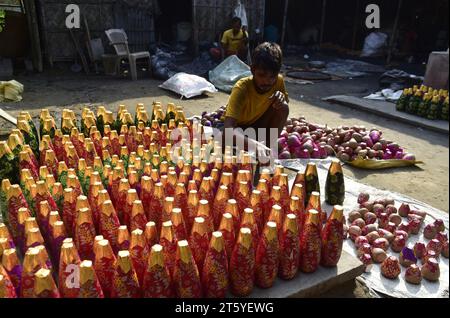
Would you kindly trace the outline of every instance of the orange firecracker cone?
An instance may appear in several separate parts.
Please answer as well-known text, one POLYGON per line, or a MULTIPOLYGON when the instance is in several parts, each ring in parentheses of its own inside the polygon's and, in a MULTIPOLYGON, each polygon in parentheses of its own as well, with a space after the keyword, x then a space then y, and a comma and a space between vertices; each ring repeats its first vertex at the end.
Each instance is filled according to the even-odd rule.
POLYGON ((225 244, 222 232, 213 232, 210 244, 209 249, 206 255, 202 276, 202 283, 205 297, 210 298, 225 298, 229 286, 228 273, 228 256, 227 256, 225 244))
POLYGON ((155 222, 151 222, 153 221, 146 223, 146 227, 144 233, 147 243, 148 246, 151 247, 159 242, 159 237, 157 228, 155 222))
MULTIPOLYGON (((104 189, 102 183, 100 182, 92 182, 90 186, 88 196, 89 203, 90 205, 93 217, 94 224, 97 232, 98 230, 99 232, 100 212, 101 206, 98 204, 99 192, 104 189)), ((93 178, 93 176, 91 176, 91 181, 93 178)))
POLYGON ((140 288, 137 276, 134 268, 132 262, 129 251, 120 251, 114 266, 113 284, 111 298, 141 298, 141 293, 140 288))
POLYGON ((251 196, 248 182, 239 182, 237 189, 235 193, 235 198, 238 204, 238 208, 241 214, 246 208, 250 207, 250 196, 251 196))
POLYGON ((255 278, 255 254, 252 239, 251 230, 247 228, 244 228, 240 230, 238 239, 231 256, 229 271, 230 271, 230 282, 232 294, 238 297, 245 297, 250 295, 253 290, 255 278))
POLYGON ((229 190, 227 186, 220 186, 218 190, 214 200, 212 212, 214 224, 214 228, 216 229, 219 227, 222 217, 223 214, 226 208, 228 200, 230 200, 230 194, 229 190))
POLYGON ((147 223, 147 219, 144 210, 142 203, 142 201, 138 200, 134 200, 133 205, 132 212, 130 222, 130 227, 131 231, 133 231, 137 229, 144 230, 147 223))
POLYGON ((81 258, 84 260, 94 260, 94 255, 93 250, 94 242, 96 234, 91 212, 89 208, 81 208, 78 212, 76 224, 74 232, 74 241, 81 258))
MULTIPOLYGON (((305 173, 299 172, 298 172, 294 181, 293 186, 291 190, 291 196, 293 196, 294 195, 295 187, 298 183, 299 184, 302 186, 302 198, 306 198, 306 184, 305 173)), ((297 193, 296 196, 299 196, 300 199, 300 197, 297 193)))
POLYGON ((39 252, 39 258, 41 263, 44 264, 47 269, 51 270, 53 269, 53 265, 51 261, 47 250, 45 246, 43 245, 39 245, 35 247, 39 252))
POLYGON ((42 233, 44 238, 47 240, 49 239, 49 235, 51 231, 49 224, 49 219, 51 211, 52 211, 48 201, 45 200, 40 202, 37 212, 37 219, 41 233, 42 233))
POLYGON ((230 260, 234 247, 236 240, 235 230, 234 227, 233 218, 231 214, 229 213, 223 213, 221 222, 219 226, 219 230, 223 235, 225 247, 228 259, 228 261, 230 260))
POLYGON ((277 276, 279 265, 279 246, 277 226, 275 222, 268 222, 260 239, 256 252, 255 275, 255 281, 257 286, 261 288, 271 288, 277 276))
POLYGON ((95 257, 94 268, 105 297, 109 298, 111 295, 113 283, 114 270, 114 266, 116 259, 110 244, 108 240, 103 240, 97 243, 96 253, 95 257))
POLYGON ((156 183, 155 186, 154 196, 149 209, 149 215, 148 220, 151 221, 155 222, 158 229, 158 231, 160 231, 162 226, 162 216, 164 205, 164 200, 165 198, 163 185, 160 183, 156 183))
POLYGON ((213 218, 211 214, 209 201, 205 200, 200 200, 198 209, 197 213, 197 217, 202 217, 205 221, 208 233, 211 234, 214 230, 213 218))
POLYGON ((10 299, 17 298, 17 294, 13 285, 10 279, 7 274, 0 265, 0 299, 10 299))
POLYGON ((174 267, 173 282, 174 286, 177 297, 182 298, 202 298, 202 289, 201 282, 198 269, 192 254, 191 250, 187 241, 180 241, 177 245, 175 268, 174 267))
POLYGON ((334 208, 322 232, 322 250, 321 265, 328 267, 333 267, 337 265, 341 257, 344 237, 343 222, 343 207, 338 205, 333 207, 334 208))
POLYGON ((148 258, 148 262, 144 278, 143 289, 143 298, 172 298, 175 296, 172 283, 170 274, 166 264, 163 251, 163 247, 157 243, 151 248, 150 257, 148 258))
POLYGON ((239 233, 240 226, 241 222, 241 217, 237 201, 235 199, 231 199, 227 201, 226 212, 231 214, 233 218, 234 229, 235 233, 239 233))
POLYGON ((252 234, 253 242, 253 246, 255 247, 255 251, 256 253, 256 248, 258 245, 260 238, 260 233, 257 226, 254 215, 254 211, 252 209, 248 208, 246 210, 245 208, 243 215, 242 214, 241 227, 239 228, 248 228, 251 230, 252 234))
MULTIPOLYGON (((272 212, 272 207, 275 205, 277 205, 282 208, 281 209, 283 214, 284 212, 281 200, 281 188, 278 186, 273 186, 272 190, 271 191, 270 198, 268 203, 270 207, 270 210, 268 210, 269 215, 268 213, 265 217, 265 219, 267 222, 270 215, 272 212)), ((267 213, 267 208, 266 211, 267 213)))
POLYGON ((281 177, 281 175, 285 173, 285 170, 283 166, 281 165, 276 165, 275 168, 274 176, 272 177, 271 184, 272 188, 273 186, 277 186, 279 184, 281 177))
POLYGON ((264 209, 262 201, 261 192, 258 190, 254 190, 252 193, 250 202, 250 206, 254 213, 255 222, 256 222, 258 229, 258 233, 262 233, 264 227, 263 225, 264 219, 264 215, 263 213, 264 209))
POLYGON ((79 298, 86 298, 91 299, 104 298, 104 294, 102 290, 101 286, 96 273, 94 269, 92 261, 87 260, 80 263, 80 285, 79 298))
POLYGON ((186 225, 186 229, 190 234, 196 216, 198 211, 199 205, 199 198, 197 190, 193 190, 189 192, 188 197, 188 204, 186 210, 186 216, 185 221, 186 225))
POLYGON ((256 190, 260 191, 261 201, 263 208, 262 224, 261 225, 262 229, 264 227, 264 223, 266 220, 271 211, 271 207, 269 202, 270 198, 270 190, 268 181, 265 179, 260 179, 258 184, 256 190))
POLYGON ((166 197, 164 201, 162 215, 162 222, 166 222, 171 220, 171 214, 174 207, 174 198, 172 197, 166 197))
MULTIPOLYGON (((4 288, 8 287, 7 280, 9 279, 12 284, 14 288, 14 295, 20 295, 20 291, 22 272, 23 268, 18 257, 16 249, 12 248, 11 249, 7 249, 3 251, 2 261, 0 267, 0 275, 4 275, 5 279, 4 284, 5 282, 4 288)), ((0 288, 0 294, 1 292, 1 286, 0 288)))
POLYGON ((19 185, 11 185, 7 193, 8 218, 11 234, 17 242, 19 235, 18 212, 20 208, 29 208, 25 198, 19 185))
MULTIPOLYGON (((139 197, 136 190, 134 189, 130 189, 127 191, 126 202, 123 211, 123 219, 121 223, 127 225, 131 230, 131 222, 132 214, 134 203, 135 201, 139 200, 139 197)), ((145 217, 145 212, 144 215, 145 217)), ((144 224, 145 225, 146 221, 144 224)))
POLYGON ((212 179, 209 177, 205 177, 202 181, 199 190, 199 196, 201 200, 205 200, 212 203, 214 200, 214 194, 213 187, 211 181, 212 179))
POLYGON ((304 225, 300 243, 300 269, 302 272, 309 273, 315 272, 318 268, 320 263, 321 255, 321 233, 320 226, 321 228, 320 216, 319 212, 315 210, 309 210, 307 218, 304 225))
POLYGON ((33 298, 61 298, 60 293, 56 285, 51 273, 52 272, 48 269, 43 268, 35 273, 34 290, 33 298))
POLYGON ((174 202, 174 207, 177 208, 183 209, 185 210, 187 206, 188 198, 188 197, 185 185, 184 183, 177 183, 175 191, 174 202))
POLYGON ((209 244, 210 240, 210 234, 206 220, 202 217, 196 217, 194 223, 189 241, 189 242, 193 255, 195 261, 199 272, 202 272, 205 259, 209 244))
POLYGON ((155 188, 152 179, 148 176, 142 176, 140 185, 141 189, 140 198, 143 204, 145 213, 148 219, 152 221, 154 221, 155 217, 151 215, 150 211, 151 213, 150 207, 153 200, 153 193, 155 188))
POLYGON ((30 172, 35 181, 39 180, 39 170, 38 172, 39 167, 35 166, 32 160, 31 159, 30 155, 27 151, 23 151, 19 153, 19 170, 21 171, 24 169, 28 169, 30 172))
POLYGON ((130 255, 132 260, 133 266, 136 272, 140 286, 144 285, 143 284, 144 276, 147 265, 147 261, 150 250, 149 246, 147 244, 143 231, 139 229, 135 229, 137 230, 132 231, 131 235, 130 250, 130 255))
POLYGON ((76 194, 72 188, 66 188, 64 191, 63 214, 63 219, 65 226, 66 224, 66 229, 69 236, 73 236, 73 224, 75 224, 76 214, 76 194))
POLYGON ((282 229, 284 221, 285 216, 284 215, 282 207, 278 205, 274 205, 272 208, 271 212, 267 220, 268 221, 276 223, 278 231, 279 236, 279 240, 281 237, 282 229))
POLYGON ((66 240, 63 244, 61 248, 61 253, 59 265, 59 271, 58 284, 61 294, 62 298, 78 298, 79 288, 76 283, 74 275, 75 271, 78 270, 79 265, 81 261, 77 251, 73 243, 66 240))
POLYGON ((22 275, 21 279, 20 298, 33 298, 34 294, 35 273, 42 268, 45 268, 45 264, 42 264, 39 257, 39 252, 36 248, 31 248, 26 251, 24 259, 22 275))
POLYGON ((292 196, 290 202, 288 213, 294 214, 298 223, 298 233, 302 233, 302 227, 303 223, 302 220, 305 215, 305 212, 303 206, 303 202, 300 198, 296 196, 292 196))
POLYGON ((174 234, 177 241, 185 240, 188 238, 185 224, 182 212, 183 211, 179 208, 174 208, 171 215, 171 219, 173 226, 174 234))
POLYGON ((310 196, 310 198, 307 206, 306 211, 312 210, 312 209, 317 211, 319 212, 321 224, 326 222, 326 218, 327 216, 326 212, 323 211, 321 207, 321 202, 320 193, 318 192, 313 191, 310 196))
POLYGON ((117 244, 119 251, 122 250, 128 250, 130 245, 130 235, 128 229, 126 225, 123 225, 119 227, 118 232, 117 244))
POLYGON ((177 242, 173 230, 173 225, 171 221, 167 221, 162 224, 161 232, 160 237, 160 243, 163 247, 163 251, 167 266, 172 276, 173 270, 174 268, 177 242))
POLYGON ((39 228, 31 228, 33 229, 29 229, 26 234, 26 243, 25 245, 27 251, 29 248, 36 247, 40 245, 44 244, 44 240, 40 231, 39 228))
MULTIPOLYGON (((26 219, 30 216, 29 212, 27 208, 20 208, 18 212, 18 225, 20 241, 24 244, 23 239, 25 235, 25 223, 26 219)), ((14 241, 7 226, 3 223, 0 223, 0 239, 5 239, 7 243, 8 247, 13 248, 15 247, 14 241)), ((21 243, 19 242, 18 242, 19 247, 21 247, 21 243)))
POLYGON ((58 221, 53 224, 53 227, 51 237, 51 249, 55 266, 59 268, 59 261, 60 257, 61 249, 63 242, 67 237, 66 226, 65 228, 64 222, 60 221, 58 221))
POLYGON ((103 202, 101 206, 100 213, 99 232, 103 237, 109 241, 114 251, 119 251, 117 242, 120 224, 119 220, 112 203, 110 200, 108 200, 103 202))
POLYGON ((288 214, 286 217, 283 228, 283 232, 280 243, 280 256, 279 273, 279 277, 285 280, 289 280, 294 278, 298 272, 299 264, 299 253, 300 245, 298 230, 298 223, 297 217, 293 214, 288 214))

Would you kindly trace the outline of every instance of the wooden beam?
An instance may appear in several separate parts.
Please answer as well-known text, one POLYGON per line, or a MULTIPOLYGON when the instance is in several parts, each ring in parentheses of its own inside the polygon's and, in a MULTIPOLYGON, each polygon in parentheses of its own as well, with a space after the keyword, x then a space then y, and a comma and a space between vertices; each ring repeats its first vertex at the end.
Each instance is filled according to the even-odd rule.
POLYGON ((326 14, 327 0, 322 0, 322 8, 321 23, 320 38, 319 42, 319 46, 321 46, 323 42, 325 25, 326 18, 326 14))
POLYGON ((37 20, 37 15, 35 3, 34 1, 25 1, 24 6, 26 11, 26 15, 28 23, 28 27, 30 36, 32 61, 35 71, 42 72, 43 70, 43 61, 40 41, 38 21, 37 20))
POLYGON ((282 32, 281 39, 280 44, 281 42, 281 47, 284 48, 285 42, 286 33, 287 17, 288 10, 289 4, 289 0, 285 0, 284 6, 283 19, 282 32))
POLYGON ((390 64, 391 62, 394 48, 395 42, 397 35, 398 27, 400 16, 403 0, 398 0, 398 6, 395 21, 392 34, 391 37, 389 47, 387 60, 387 64, 390 64))

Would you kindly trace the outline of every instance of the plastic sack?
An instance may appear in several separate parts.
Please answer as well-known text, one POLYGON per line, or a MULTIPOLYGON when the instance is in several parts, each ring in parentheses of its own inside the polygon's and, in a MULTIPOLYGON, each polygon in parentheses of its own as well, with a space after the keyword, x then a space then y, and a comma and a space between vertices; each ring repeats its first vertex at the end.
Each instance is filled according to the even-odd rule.
POLYGON ((361 57, 368 57, 380 55, 382 52, 387 43, 388 35, 384 33, 378 32, 374 32, 372 33, 371 33, 366 37, 361 57))
POLYGON ((219 65, 213 70, 209 72, 209 80, 220 90, 230 93, 236 82, 245 77, 252 76, 249 66, 243 62, 236 56, 232 55, 226 59, 219 65))
POLYGON ((354 167, 362 169, 373 170, 378 170, 394 168, 407 167, 414 166, 418 164, 423 164, 423 161, 405 160, 382 160, 364 159, 358 158, 354 160, 346 163, 354 167))
POLYGON ((237 6, 236 7, 234 11, 234 16, 240 18, 242 22, 242 26, 248 27, 248 21, 246 12, 245 7, 241 2, 242 1, 238 0, 237 6))
POLYGON ((203 78, 198 76, 185 73, 177 73, 168 80, 158 87, 169 90, 178 94, 188 99, 197 96, 201 95, 207 92, 212 93, 216 93, 217 89, 210 83, 203 78))

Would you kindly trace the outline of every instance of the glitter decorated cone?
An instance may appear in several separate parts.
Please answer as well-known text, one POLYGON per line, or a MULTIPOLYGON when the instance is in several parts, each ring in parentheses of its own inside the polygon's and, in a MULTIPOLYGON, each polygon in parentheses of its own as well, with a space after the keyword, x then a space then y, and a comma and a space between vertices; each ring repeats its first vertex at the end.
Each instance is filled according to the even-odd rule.
POLYGON ((68 235, 71 236, 73 235, 73 224, 75 224, 76 216, 76 195, 75 191, 71 188, 67 188, 64 190, 64 194, 63 211, 62 216, 68 235))
POLYGON ((159 232, 161 230, 162 222, 162 213, 164 206, 164 198, 165 200, 163 184, 159 183, 156 183, 155 186, 154 196, 153 199, 150 204, 149 212, 149 216, 148 220, 156 223, 159 232))
POLYGON ((18 223, 18 210, 21 208, 28 208, 28 205, 23 194, 21 189, 19 185, 11 185, 8 192, 7 198, 8 214, 8 218, 9 226, 11 234, 15 240, 17 239, 19 234, 18 223))
POLYGON ((150 249, 146 241, 143 230, 137 229, 131 232, 131 236, 130 249, 129 249, 134 269, 138 278, 139 284, 142 287, 144 278, 145 271, 147 267, 147 261, 150 249))
POLYGON ((266 215, 265 216, 265 221, 267 222, 269 219, 269 217, 272 212, 272 207, 276 205, 280 207, 281 208, 281 212, 284 213, 283 208, 281 202, 281 188, 278 186, 274 186, 271 191, 270 198, 268 203, 270 207, 270 209, 266 209, 266 212, 270 213, 266 215))
POLYGON ((79 298, 90 298, 88 299, 104 298, 104 294, 101 287, 99 280, 95 271, 93 265, 92 261, 86 260, 80 263, 80 285, 79 298))
POLYGON ((297 232, 300 233, 302 232, 302 226, 303 224, 302 219, 304 218, 305 214, 303 204, 303 200, 296 196, 292 196, 294 197, 291 197, 288 213, 294 214, 298 223, 298 228, 297 232))
POLYGON ((108 200, 103 202, 101 206, 100 213, 99 227, 100 233, 103 237, 109 241, 114 251, 119 251, 117 241, 120 224, 119 220, 116 213, 113 205, 111 201, 108 200))
POLYGON ((146 224, 146 227, 144 233, 147 243, 148 246, 151 247, 159 242, 159 236, 157 228, 155 223, 151 221, 146 224))
POLYGON ((283 228, 283 232, 280 243, 280 250, 279 277, 285 280, 289 280, 294 278, 298 271, 299 267, 299 263, 300 241, 298 231, 298 221, 296 215, 292 214, 288 214, 286 217, 283 228))
POLYGON ((231 214, 233 218, 234 229, 235 233, 239 233, 240 226, 241 222, 241 217, 238 205, 236 200, 235 199, 231 199, 227 201, 226 211, 225 209, 226 212, 231 214))
POLYGON ((117 246, 119 250, 128 250, 130 245, 130 234, 126 225, 123 225, 119 227, 118 232, 117 242, 117 246))
POLYGON ((12 248, 13 249, 8 249, 3 251, 2 261, 1 265, 8 276, 11 282, 14 287, 16 295, 20 295, 21 282, 22 272, 22 264, 21 264, 17 254, 16 249, 12 248))
POLYGON ((294 184, 291 193, 291 197, 298 197, 301 201, 301 207, 304 211, 305 207, 305 198, 306 194, 305 190, 305 186, 300 183, 296 183, 298 184, 294 184))
POLYGON ((190 247, 199 272, 202 272, 204 263, 210 240, 210 233, 208 230, 208 225, 206 224, 206 220, 202 217, 197 217, 195 219, 191 234, 189 241, 189 245, 190 247))
POLYGON ((223 235, 224 242, 228 260, 230 260, 236 241, 236 237, 232 215, 229 213, 223 213, 221 222, 219 226, 219 230, 223 235))
POLYGON ((169 271, 167 268, 164 257, 163 248, 160 244, 156 244, 152 246, 147 266, 144 277, 143 288, 143 298, 173 298, 175 295, 169 271))
POLYGON ((140 288, 137 276, 132 264, 132 263, 129 251, 119 251, 117 259, 114 268, 113 285, 111 298, 140 298, 141 294, 140 288))
POLYGON ((110 244, 108 240, 103 240, 97 243, 97 245, 94 266, 95 271, 101 286, 102 290, 107 298, 111 297, 111 295, 113 284, 114 270, 114 266, 116 259, 110 244))
POLYGON ((61 253, 59 265, 59 269, 58 284, 62 297, 67 298, 77 298, 78 296, 79 289, 74 279, 73 274, 78 268, 80 262, 80 258, 76 249, 73 243, 68 241, 70 240, 65 240, 61 248, 61 253))
POLYGON ((17 298, 17 294, 13 285, 7 274, 7 272, 6 274, 0 265, 0 299, 10 299, 17 298))
POLYGON ((173 226, 174 234, 177 241, 186 240, 188 237, 184 220, 182 212, 183 211, 179 208, 174 208, 171 215, 171 219, 173 226))
POLYGON ((253 210, 254 214, 255 221, 257 225, 258 229, 258 233, 262 233, 264 226, 263 227, 264 217, 264 207, 262 201, 261 192, 258 190, 253 190, 252 193, 250 203, 250 208, 253 210))
POLYGON ((39 257, 39 252, 36 248, 31 248, 26 251, 24 259, 22 275, 21 279, 20 298, 33 298, 34 294, 35 273, 42 268, 45 268, 45 265, 41 264, 39 257))
POLYGON ((147 223, 147 219, 144 210, 142 203, 143 202, 139 200, 135 200, 133 203, 132 211, 130 221, 130 227, 131 231, 133 231, 137 229, 144 230, 147 223))
MULTIPOLYGON (((15 248, 15 245, 12 237, 7 227, 4 223, 0 223, 0 239, 4 239, 6 243, 6 245, 10 248, 15 248)), ((19 225, 21 229, 20 233, 20 237, 22 237, 25 235, 24 222, 26 222, 22 219, 29 217, 28 209, 24 208, 21 208, 18 215, 19 225)))
POLYGON ((284 211, 287 211, 289 207, 290 200, 288 179, 288 175, 284 173, 280 175, 279 180, 277 185, 280 187, 281 199, 281 205, 284 211))
POLYGON ((326 212, 323 211, 321 207, 321 202, 320 193, 318 192, 312 192, 307 206, 306 211, 313 210, 311 209, 318 211, 320 216, 320 220, 321 224, 325 223, 327 218, 327 216, 326 212))
POLYGON ((175 291, 177 297, 182 298, 202 298, 202 289, 201 282, 198 269, 196 265, 195 261, 192 255, 191 249, 187 241, 181 241, 177 243, 176 259, 175 266, 173 276, 173 283, 175 291))
POLYGON ((151 215, 150 211, 151 213, 150 207, 153 200, 154 184, 152 180, 149 176, 142 176, 141 181, 141 191, 140 198, 143 204, 145 213, 147 217, 148 220, 154 221, 155 217, 151 215))
POLYGON ((33 297, 36 298, 61 298, 60 293, 57 287, 53 278, 50 270, 42 268, 35 274, 34 288, 34 292, 33 297))
POLYGON ((53 261, 55 265, 55 266, 59 268, 59 261, 61 250, 62 245, 64 240, 67 238, 67 234, 65 226, 63 222, 61 221, 56 221, 53 225, 51 236, 51 249, 53 261))
MULTIPOLYGON (((131 221, 134 204, 134 202, 139 200, 139 198, 136 190, 135 189, 131 189, 127 191, 126 202, 124 206, 123 213, 123 219, 121 223, 127 225, 131 230, 131 221)), ((141 213, 144 213, 143 209, 141 213)), ((146 221, 144 224, 145 225, 146 221)))
POLYGON ((235 195, 235 198, 238 204, 238 208, 240 212, 249 207, 250 207, 250 196, 251 196, 249 187, 247 182, 239 182, 235 195))
POLYGON ((273 222, 268 222, 261 237, 256 251, 255 272, 255 281, 257 286, 261 288, 268 288, 272 287, 278 273, 279 261, 279 246, 277 225, 273 222))
POLYGON ((241 226, 241 228, 248 228, 251 230, 252 234, 253 242, 253 246, 255 247, 255 251, 256 253, 256 248, 258 245, 260 238, 260 233, 257 226, 254 215, 254 211, 252 209, 248 208, 247 207, 242 215, 241 226))
POLYGON ((174 268, 177 242, 173 230, 173 225, 171 221, 166 221, 162 225, 160 236, 160 243, 163 247, 163 251, 166 263, 170 273, 173 274, 173 270, 174 268))
POLYGON ((255 254, 252 239, 251 230, 247 228, 244 228, 240 230, 238 239, 231 256, 229 269, 230 275, 230 285, 232 294, 238 297, 245 297, 250 295, 254 288, 255 276, 255 254))
POLYGON ((344 237, 343 222, 343 207, 336 205, 322 232, 322 248, 321 265, 328 267, 332 267, 337 265, 341 257, 344 237))
POLYGON ((228 187, 224 185, 220 186, 215 197, 213 204, 212 213, 214 223, 214 227, 216 230, 219 226, 222 218, 222 216, 226 208, 228 200, 230 199, 230 193, 228 187))
POLYGON ((78 212, 74 234, 74 241, 80 256, 84 260, 93 260, 94 258, 93 249, 94 241, 96 234, 95 229, 93 223, 92 216, 91 212, 89 208, 81 208, 78 212))
POLYGON ((226 248, 222 232, 213 232, 209 248, 206 256, 202 273, 202 284, 205 297, 210 298, 225 298, 229 286, 228 271, 228 257, 226 253, 226 248))
POLYGON ((318 268, 320 263, 321 253, 321 232, 320 227, 321 225, 319 212, 315 210, 309 210, 307 219, 306 219, 303 230, 300 243, 300 271, 307 273, 311 273, 315 272, 318 268))
POLYGON ((202 217, 205 221, 208 233, 212 233, 214 231, 213 218, 211 214, 210 203, 206 200, 200 200, 198 209, 197 213, 197 217, 202 217))
POLYGON ((186 210, 186 217, 185 219, 186 227, 189 234, 191 230, 194 223, 195 218, 197 215, 200 200, 199 199, 198 192, 195 190, 193 190, 189 192, 188 197, 188 204, 186 210))

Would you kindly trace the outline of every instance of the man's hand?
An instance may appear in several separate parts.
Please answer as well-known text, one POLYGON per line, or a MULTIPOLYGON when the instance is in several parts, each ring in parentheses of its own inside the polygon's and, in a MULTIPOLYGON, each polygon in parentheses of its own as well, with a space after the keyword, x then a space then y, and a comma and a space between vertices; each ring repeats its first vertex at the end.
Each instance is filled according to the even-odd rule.
POLYGON ((280 91, 276 91, 270 98, 272 101, 272 107, 277 110, 281 109, 288 106, 285 95, 281 92, 280 91))
POLYGON ((271 149, 264 145, 263 143, 257 142, 256 149, 257 160, 262 164, 270 164, 272 153, 271 149))

